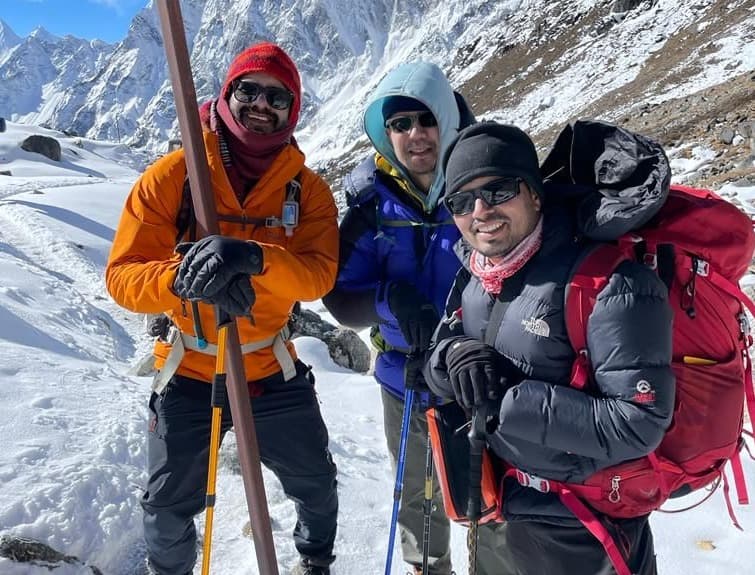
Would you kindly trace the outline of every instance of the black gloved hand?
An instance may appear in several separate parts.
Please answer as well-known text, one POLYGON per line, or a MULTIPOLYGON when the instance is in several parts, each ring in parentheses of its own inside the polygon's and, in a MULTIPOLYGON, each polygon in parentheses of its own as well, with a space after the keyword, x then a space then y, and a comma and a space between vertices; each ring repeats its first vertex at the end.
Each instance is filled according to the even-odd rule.
POLYGON ((224 236, 212 235, 204 238, 192 244, 178 244, 175 251, 185 254, 174 281, 173 288, 176 294, 183 298, 211 303, 211 299, 228 286, 229 282, 237 275, 255 275, 261 273, 263 265, 262 249, 254 242, 224 236))
POLYGON ((250 310, 256 300, 256 295, 252 286, 249 275, 238 274, 229 281, 224 288, 210 297, 202 300, 206 303, 219 306, 226 313, 232 317, 250 315, 250 310))
POLYGON ((407 389, 411 389, 418 393, 423 393, 430 392, 423 375, 423 368, 425 364, 425 354, 414 354, 407 356, 404 367, 404 384, 407 389))
POLYGON ((515 376, 518 372, 517 368, 494 348, 475 338, 467 337, 455 341, 449 345, 445 355, 445 362, 449 378, 457 403, 467 410, 486 404, 486 402, 498 400, 509 386, 517 382, 515 376))
POLYGON ((433 305, 409 283, 403 282, 395 282, 391 287, 388 296, 388 304, 391 311, 397 319, 400 329, 413 353, 425 351, 429 348, 434 332, 440 320, 439 316, 433 305))

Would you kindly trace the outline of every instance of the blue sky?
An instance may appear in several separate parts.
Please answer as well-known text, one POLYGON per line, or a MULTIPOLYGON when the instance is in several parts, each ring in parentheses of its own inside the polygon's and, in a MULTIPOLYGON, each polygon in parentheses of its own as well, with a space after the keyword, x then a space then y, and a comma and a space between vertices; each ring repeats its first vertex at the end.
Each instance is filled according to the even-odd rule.
POLYGON ((122 40, 125 36, 133 16, 148 4, 148 0, 0 0, 0 18, 8 24, 18 36, 24 37, 40 25, 53 34, 61 36, 68 34, 82 38, 91 39, 97 38, 112 43, 122 40))

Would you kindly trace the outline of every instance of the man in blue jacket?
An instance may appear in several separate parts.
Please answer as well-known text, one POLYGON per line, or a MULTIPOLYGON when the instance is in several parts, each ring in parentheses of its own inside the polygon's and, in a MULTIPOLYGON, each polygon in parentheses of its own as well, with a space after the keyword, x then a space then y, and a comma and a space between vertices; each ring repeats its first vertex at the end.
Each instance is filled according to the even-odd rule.
MULTIPOLYGON (((438 168, 439 159, 460 128, 475 121, 461 95, 455 94, 442 71, 432 63, 418 62, 398 66, 381 81, 364 112, 364 128, 377 153, 363 162, 346 178, 348 209, 340 225, 340 265, 334 290, 323 301, 338 322, 356 329, 372 327, 372 341, 378 351, 374 377, 382 387, 385 437, 395 468, 401 431, 406 373, 417 373, 411 360, 427 350, 460 263, 451 249, 460 234, 440 201, 444 186, 443 172, 438 168)), ((416 405, 410 420, 401 503, 398 520, 404 560, 411 565, 414 573, 420 573, 422 557, 424 465, 428 426, 421 405, 416 405)), ((429 575, 450 575, 449 522, 435 481, 429 557, 429 575)))

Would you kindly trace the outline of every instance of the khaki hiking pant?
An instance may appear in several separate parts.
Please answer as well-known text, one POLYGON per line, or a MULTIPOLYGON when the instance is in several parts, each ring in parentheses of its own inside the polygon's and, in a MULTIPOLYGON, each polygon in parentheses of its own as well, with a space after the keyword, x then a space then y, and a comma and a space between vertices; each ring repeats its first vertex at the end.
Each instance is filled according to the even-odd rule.
MULTIPOLYGON (((422 557, 424 483, 427 439, 427 421, 424 413, 415 408, 410 416, 404 470, 402 496, 399 509, 398 523, 403 560, 413 566, 422 567, 422 557)), ((433 479, 434 495, 430 527, 429 566, 429 575, 450 575, 452 570, 449 544, 450 540, 450 525, 444 509, 438 480, 435 474, 433 479)), ((502 550, 502 540, 498 535, 496 526, 483 525, 478 528, 477 575, 500 575, 500 554, 502 550)), ((404 403, 382 388, 385 435, 395 474, 397 463, 404 403)))

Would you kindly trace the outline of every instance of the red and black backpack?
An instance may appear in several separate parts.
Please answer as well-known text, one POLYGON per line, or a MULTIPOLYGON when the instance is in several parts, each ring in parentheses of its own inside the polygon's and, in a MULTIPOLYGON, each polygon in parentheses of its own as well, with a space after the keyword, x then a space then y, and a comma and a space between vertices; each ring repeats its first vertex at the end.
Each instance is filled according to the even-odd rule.
MULTIPOLYGON (((591 510, 620 518, 637 517, 659 509, 668 500, 710 485, 729 487, 723 466, 730 462, 740 504, 748 501, 740 457, 743 444, 745 406, 752 422, 755 418, 755 396, 748 348, 753 345, 746 310, 755 316, 755 305, 737 284, 750 265, 755 243, 752 219, 713 192, 673 185, 668 198, 657 215, 646 225, 619 238, 616 243, 598 244, 578 265, 567 288, 565 313, 568 336, 577 354, 570 385, 581 389, 591 384, 591 366, 586 344, 587 322, 598 295, 617 266, 626 259, 638 260, 656 270, 667 286, 674 315, 672 368, 676 378, 676 400, 672 422, 658 448, 648 456, 600 470, 578 485, 544 480, 537 488, 558 493, 564 504, 603 542, 619 575, 629 574, 629 570, 591 510)), ((507 472, 525 482, 532 479, 514 469, 507 472)), ((727 502, 732 520, 738 526, 727 494, 727 502)), ((636 394, 653 393, 638 386, 636 394)))

